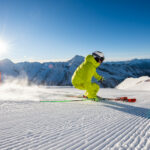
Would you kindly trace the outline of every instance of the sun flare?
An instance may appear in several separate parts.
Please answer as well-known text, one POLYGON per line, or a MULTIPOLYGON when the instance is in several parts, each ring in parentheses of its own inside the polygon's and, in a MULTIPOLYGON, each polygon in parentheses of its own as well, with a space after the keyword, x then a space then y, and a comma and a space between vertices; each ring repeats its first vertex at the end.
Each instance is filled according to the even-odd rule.
POLYGON ((6 53, 9 48, 9 44, 5 41, 1 39, 0 40, 0 55, 4 53, 6 53))

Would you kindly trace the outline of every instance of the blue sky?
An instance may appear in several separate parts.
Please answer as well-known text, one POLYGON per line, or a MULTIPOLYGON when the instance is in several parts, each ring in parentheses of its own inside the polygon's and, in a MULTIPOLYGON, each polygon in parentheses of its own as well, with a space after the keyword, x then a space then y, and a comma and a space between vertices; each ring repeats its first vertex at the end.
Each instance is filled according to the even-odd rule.
POLYGON ((14 61, 37 61, 58 60, 62 60, 70 58, 77 54, 80 55, 85 56, 97 50, 103 51, 107 60, 122 60, 134 58, 150 58, 150 4, 149 0, 0 0, 0 39, 8 45, 7 51, 3 53, 0 52, 0 59, 8 58, 14 61))

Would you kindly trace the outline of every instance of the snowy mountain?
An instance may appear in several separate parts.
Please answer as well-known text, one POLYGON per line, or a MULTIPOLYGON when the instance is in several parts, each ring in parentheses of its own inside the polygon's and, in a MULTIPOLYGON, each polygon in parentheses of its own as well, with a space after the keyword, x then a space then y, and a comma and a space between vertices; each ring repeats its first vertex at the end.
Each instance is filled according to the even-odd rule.
MULTIPOLYGON (((84 61, 84 57, 80 56, 77 55, 70 60, 65 62, 48 62, 44 63, 34 62, 28 62, 14 63, 8 59, 1 60, 0 63, 0 71, 2 75, 2 80, 5 81, 9 76, 17 78, 23 78, 27 77, 29 83, 32 83, 46 85, 63 85, 61 86, 67 85, 71 85, 71 78, 73 73, 78 66, 84 61)), ((136 77, 145 76, 150 76, 150 59, 135 59, 130 61, 112 62, 106 62, 101 65, 97 70, 97 72, 103 76, 104 76, 105 80, 102 84, 101 87, 114 87, 120 83, 125 79, 129 77, 138 78, 136 77)))
POLYGON ((133 77, 129 78, 126 79, 115 88, 119 89, 132 90, 138 90, 142 91, 140 90, 145 91, 150 91, 150 77, 146 76, 142 76, 144 77, 136 78, 131 78, 133 77))

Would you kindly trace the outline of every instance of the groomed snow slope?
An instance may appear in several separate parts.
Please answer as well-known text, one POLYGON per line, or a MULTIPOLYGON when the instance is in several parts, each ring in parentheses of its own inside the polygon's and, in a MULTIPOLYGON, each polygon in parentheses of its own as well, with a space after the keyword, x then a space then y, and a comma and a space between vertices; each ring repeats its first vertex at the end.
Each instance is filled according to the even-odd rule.
POLYGON ((20 86, 8 86, 4 85, 0 87, 0 93, 4 93, 0 97, 0 150, 6 150, 10 149, 25 150, 29 149, 34 150, 102 150, 102 149, 106 150, 110 149, 117 150, 150 150, 150 93, 145 91, 141 92, 131 91, 126 91, 115 89, 101 89, 98 95, 105 97, 113 97, 122 96, 137 97, 137 103, 130 103, 110 101, 94 102, 87 101, 85 102, 71 102, 63 103, 39 102, 39 100, 57 100, 72 99, 65 96, 70 94, 77 95, 83 94, 83 92, 70 87, 40 87, 32 86, 34 87, 20 86))

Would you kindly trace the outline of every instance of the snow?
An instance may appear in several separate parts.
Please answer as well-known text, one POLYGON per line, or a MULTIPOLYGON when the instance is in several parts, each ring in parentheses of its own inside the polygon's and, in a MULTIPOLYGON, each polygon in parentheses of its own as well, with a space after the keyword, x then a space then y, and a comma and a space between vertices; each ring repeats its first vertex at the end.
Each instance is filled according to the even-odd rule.
POLYGON ((143 90, 150 91, 150 77, 146 76, 143 76, 139 78, 128 78, 126 79, 115 88, 121 89, 136 90, 143 90))
POLYGON ((133 98, 137 98, 137 103, 131 103, 111 101, 91 102, 92 101, 66 102, 67 103, 38 102, 41 100, 56 100, 77 99, 75 98, 68 97, 68 95, 82 95, 84 91, 77 90, 72 87, 42 86, 32 85, 30 87, 25 79, 20 81, 17 80, 1 84, 0 89, 0 149, 5 150, 12 149, 23 150, 28 149, 37 150, 85 150, 83 149, 92 150, 106 150, 110 149, 115 150, 127 150, 125 149, 134 150, 132 149, 141 150, 150 150, 150 91, 144 91, 112 89, 108 88, 104 89, 100 89, 98 95, 104 97, 112 97, 127 96, 133 98))

